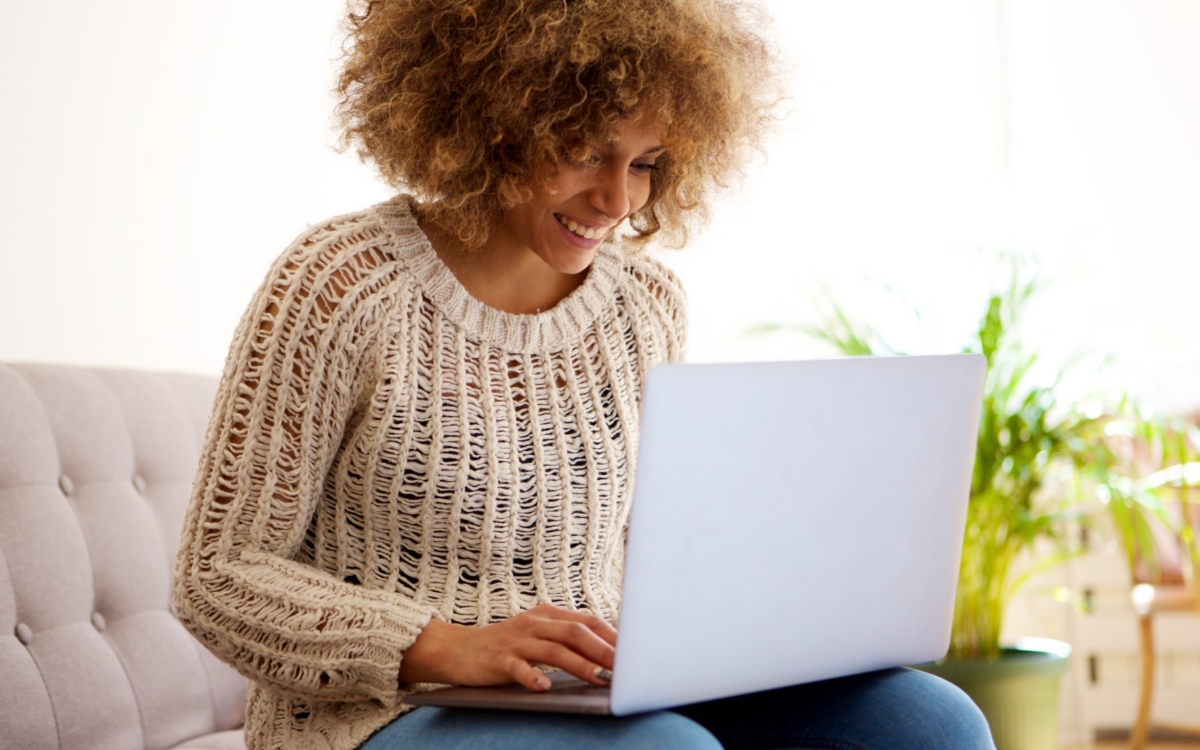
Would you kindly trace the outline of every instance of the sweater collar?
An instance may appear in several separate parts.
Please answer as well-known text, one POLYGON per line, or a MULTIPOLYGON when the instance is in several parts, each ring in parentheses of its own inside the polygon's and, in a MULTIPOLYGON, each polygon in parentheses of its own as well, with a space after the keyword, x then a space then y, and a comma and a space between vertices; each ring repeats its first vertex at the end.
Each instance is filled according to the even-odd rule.
POLYGON ((582 284, 551 309, 535 314, 515 314, 493 308, 472 297, 440 259, 415 219, 412 196, 400 195, 374 207, 400 261, 410 270, 416 283, 439 311, 473 339, 515 352, 543 352, 553 350, 578 340, 615 298, 624 262, 618 247, 609 242, 601 245, 582 284))

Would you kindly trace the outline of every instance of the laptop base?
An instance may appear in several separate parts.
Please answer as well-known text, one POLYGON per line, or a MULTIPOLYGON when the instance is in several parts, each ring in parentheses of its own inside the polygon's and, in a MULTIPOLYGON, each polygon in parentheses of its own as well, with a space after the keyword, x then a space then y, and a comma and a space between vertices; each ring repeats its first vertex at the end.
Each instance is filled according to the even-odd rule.
POLYGON ((410 705, 467 708, 478 708, 603 715, 610 715, 610 687, 593 685, 565 672, 550 672, 551 687, 546 692, 534 692, 516 683, 486 687, 449 687, 411 694, 405 697, 404 702, 410 705))

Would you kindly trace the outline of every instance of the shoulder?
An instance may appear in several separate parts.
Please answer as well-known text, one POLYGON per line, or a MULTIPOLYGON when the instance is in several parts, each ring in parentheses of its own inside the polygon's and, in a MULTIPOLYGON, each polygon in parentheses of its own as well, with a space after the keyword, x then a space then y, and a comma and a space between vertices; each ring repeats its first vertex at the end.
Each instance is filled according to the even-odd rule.
POLYGON ((315 303, 327 313, 359 298, 366 298, 382 293, 403 277, 407 247, 417 239, 411 233, 420 231, 407 208, 404 195, 394 199, 356 212, 339 215, 308 227, 291 242, 275 261, 258 296, 289 303, 305 300, 315 303))
POLYGON ((625 274, 627 283, 639 291, 650 295, 665 305, 686 308, 686 295, 678 276, 666 265, 646 251, 639 251, 625 256, 625 274))
MULTIPOLYGON (((339 215, 309 226, 293 240, 275 262, 273 271, 299 266, 324 269, 343 268, 360 265, 367 269, 376 268, 397 260, 400 255, 393 223, 403 224, 398 198, 358 211, 339 215)), ((417 225, 407 213, 413 228, 417 225)))
POLYGON ((674 362, 682 358, 687 332, 687 297, 679 277, 662 262, 644 250, 625 255, 622 287, 630 298, 633 307, 650 318, 652 323, 665 334, 668 341, 669 359, 674 362))
POLYGON ((398 295, 403 293, 405 275, 402 248, 397 246, 394 218, 388 214, 392 201, 359 211, 340 215, 306 228, 278 256, 250 303, 239 326, 241 337, 249 336, 257 347, 272 346, 271 342, 291 341, 298 345, 318 348, 371 337, 398 295))

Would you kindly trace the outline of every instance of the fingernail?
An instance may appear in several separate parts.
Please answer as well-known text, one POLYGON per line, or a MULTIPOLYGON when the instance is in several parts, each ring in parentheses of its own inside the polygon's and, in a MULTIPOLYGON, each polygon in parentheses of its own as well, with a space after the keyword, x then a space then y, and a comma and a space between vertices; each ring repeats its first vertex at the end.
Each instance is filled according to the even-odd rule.
POLYGON ((550 686, 550 679, 544 676, 536 678, 536 682, 539 687, 543 689, 548 689, 550 686))
POLYGON ((611 670, 602 667, 598 667, 594 670, 594 674, 597 679, 607 682, 611 682, 612 680, 613 674, 611 670))

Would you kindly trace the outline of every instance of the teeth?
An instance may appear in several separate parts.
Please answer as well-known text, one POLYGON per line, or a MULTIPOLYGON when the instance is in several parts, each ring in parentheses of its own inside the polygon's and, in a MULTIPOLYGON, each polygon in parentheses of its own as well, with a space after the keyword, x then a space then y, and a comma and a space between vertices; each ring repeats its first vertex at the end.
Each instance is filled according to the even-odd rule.
POLYGON ((604 231, 596 227, 596 229, 585 227, 572 220, 557 215, 558 220, 573 233, 587 239, 595 239, 603 236, 604 231))

